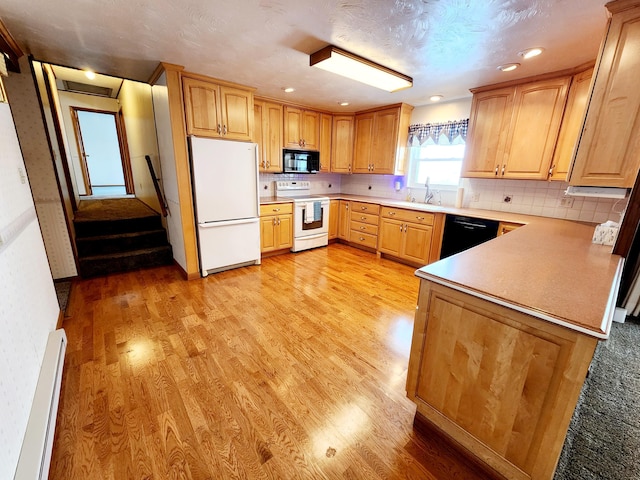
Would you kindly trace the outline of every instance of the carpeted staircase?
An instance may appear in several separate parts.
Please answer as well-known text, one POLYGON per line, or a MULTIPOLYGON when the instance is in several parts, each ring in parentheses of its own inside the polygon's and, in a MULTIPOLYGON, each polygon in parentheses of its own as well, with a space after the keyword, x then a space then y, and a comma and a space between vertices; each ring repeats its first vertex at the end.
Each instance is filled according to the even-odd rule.
POLYGON ((82 200, 74 217, 74 224, 79 262, 80 276, 86 278, 156 266, 172 264, 172 251, 162 224, 160 215, 135 198, 117 198, 119 199, 82 200))

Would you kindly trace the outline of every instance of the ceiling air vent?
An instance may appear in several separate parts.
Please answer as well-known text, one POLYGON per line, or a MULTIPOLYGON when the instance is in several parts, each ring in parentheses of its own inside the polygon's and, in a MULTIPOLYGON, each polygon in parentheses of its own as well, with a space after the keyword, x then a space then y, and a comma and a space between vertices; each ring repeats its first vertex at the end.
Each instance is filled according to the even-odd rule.
POLYGON ((112 97, 113 91, 111 88, 93 85, 85 84, 83 83, 65 80, 62 80, 63 90, 70 92, 76 93, 87 94, 106 97, 112 97))

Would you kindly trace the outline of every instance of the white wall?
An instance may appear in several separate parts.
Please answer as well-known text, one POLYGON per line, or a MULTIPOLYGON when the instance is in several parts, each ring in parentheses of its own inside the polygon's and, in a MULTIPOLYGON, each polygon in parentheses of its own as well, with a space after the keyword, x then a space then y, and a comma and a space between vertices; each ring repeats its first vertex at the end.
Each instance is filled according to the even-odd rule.
POLYGON ((33 196, 52 274, 54 279, 73 277, 77 275, 75 261, 65 217, 64 208, 58 188, 53 160, 44 126, 36 88, 26 56, 20 59, 21 74, 13 74, 6 80, 5 85, 18 135, 24 160, 32 187, 33 196))
POLYGON ((166 218, 168 239, 172 247, 173 259, 187 272, 185 243, 182 228, 178 186, 170 118, 168 94, 166 83, 166 74, 163 73, 157 82, 152 88, 153 103, 158 142, 158 147, 165 199, 168 205, 169 214, 166 218))
POLYGON ((8 103, 0 103, 0 228, 0 344, 0 432, 0 478, 10 479, 14 477, 49 332, 55 329, 59 311, 55 291, 28 179, 20 174, 26 170, 8 103))
POLYGON ((158 144, 154 117, 152 93, 151 86, 143 83, 125 80, 118 96, 122 108, 132 169, 136 197, 158 212, 162 211, 159 203, 144 155, 150 155, 156 176, 160 177, 161 171, 158 153, 158 144))
POLYGON ((448 102, 438 102, 417 107, 412 111, 411 124, 434 123, 445 122, 451 120, 459 120, 469 118, 470 114, 472 97, 448 102))
POLYGON ((71 114, 71 106, 109 111, 115 112, 119 111, 120 106, 119 102, 115 99, 83 94, 79 94, 63 91, 59 91, 58 93, 67 141, 69 146, 70 160, 70 169, 75 177, 75 181, 80 195, 86 195, 86 190, 82 173, 79 151, 77 145, 71 114))

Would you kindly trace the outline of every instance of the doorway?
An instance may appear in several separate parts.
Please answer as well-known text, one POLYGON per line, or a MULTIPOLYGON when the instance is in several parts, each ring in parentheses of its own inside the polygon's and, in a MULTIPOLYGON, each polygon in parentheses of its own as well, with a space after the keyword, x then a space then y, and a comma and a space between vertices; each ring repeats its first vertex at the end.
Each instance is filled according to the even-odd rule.
POLYGON ((134 193, 134 187, 123 119, 121 112, 115 112, 83 108, 73 106, 71 111, 85 188, 86 196, 123 196, 134 193))

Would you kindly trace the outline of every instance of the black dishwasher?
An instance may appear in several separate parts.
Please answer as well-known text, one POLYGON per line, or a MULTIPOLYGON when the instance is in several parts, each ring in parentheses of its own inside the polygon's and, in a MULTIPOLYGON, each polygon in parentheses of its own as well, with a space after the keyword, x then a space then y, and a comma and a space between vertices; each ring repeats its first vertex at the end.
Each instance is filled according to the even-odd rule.
POLYGON ((446 215, 440 259, 445 258, 480 244, 497 236, 499 222, 496 221, 456 215, 446 215))

